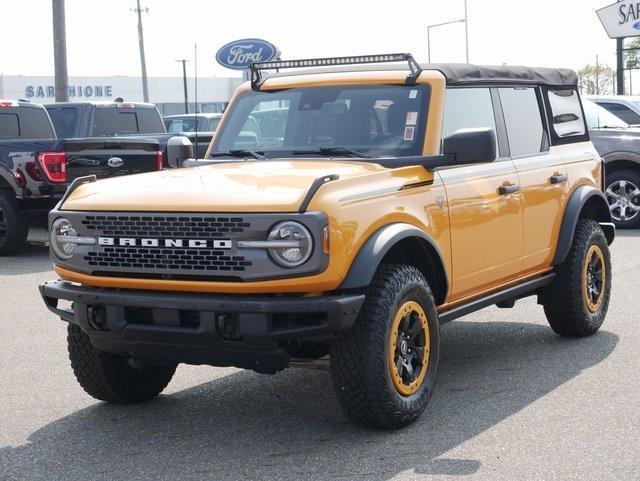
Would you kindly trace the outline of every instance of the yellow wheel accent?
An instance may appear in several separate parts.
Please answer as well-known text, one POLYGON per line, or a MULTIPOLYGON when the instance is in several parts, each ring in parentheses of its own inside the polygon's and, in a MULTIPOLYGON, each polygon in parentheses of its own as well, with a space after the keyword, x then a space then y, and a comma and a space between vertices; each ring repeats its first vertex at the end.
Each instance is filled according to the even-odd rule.
POLYGON ((588 310, 593 314, 601 307, 604 297, 606 282, 606 268, 604 254, 599 246, 593 244, 589 249, 585 257, 582 275, 583 296, 588 310))
POLYGON ((424 381, 428 368, 430 348, 430 341, 429 328, 426 315, 423 308, 416 302, 407 300, 398 310, 395 316, 391 327, 388 348, 389 369, 394 386, 401 395, 408 396, 416 392, 424 381))

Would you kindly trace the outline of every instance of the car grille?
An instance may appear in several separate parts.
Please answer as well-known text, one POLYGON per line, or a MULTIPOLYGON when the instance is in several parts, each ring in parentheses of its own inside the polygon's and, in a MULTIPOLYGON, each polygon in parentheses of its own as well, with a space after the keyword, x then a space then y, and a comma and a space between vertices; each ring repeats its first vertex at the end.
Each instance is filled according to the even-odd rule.
MULTIPOLYGON (((83 258, 88 265, 95 268, 106 268, 110 271, 140 269, 149 272, 159 271, 166 272, 203 271, 207 273, 241 272, 253 264, 244 257, 231 250, 207 250, 179 247, 102 246, 86 253, 83 258)), ((92 215, 85 216, 81 223, 92 235, 138 238, 179 239, 232 239, 251 228, 251 224, 241 217, 205 216, 158 216, 92 215)))
POLYGON ((177 216, 122 216, 86 216, 82 222, 86 229, 99 235, 110 236, 140 237, 179 238, 196 238, 207 239, 224 237, 230 234, 239 234, 250 228, 251 224, 240 217, 177 216))

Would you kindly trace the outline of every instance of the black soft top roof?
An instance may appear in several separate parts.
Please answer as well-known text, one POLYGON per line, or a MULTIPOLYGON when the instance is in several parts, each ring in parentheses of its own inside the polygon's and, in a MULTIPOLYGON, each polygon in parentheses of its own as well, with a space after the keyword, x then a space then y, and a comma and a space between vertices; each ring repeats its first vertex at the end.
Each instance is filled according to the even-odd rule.
POLYGON ((446 78, 448 84, 452 85, 482 83, 515 83, 556 86, 576 86, 578 81, 576 73, 569 69, 538 68, 515 66, 484 66, 468 64, 423 64, 423 70, 439 70, 446 78))
MULTIPOLYGON (((444 63, 424 63, 419 65, 424 70, 438 70, 445 76, 448 85, 491 84, 518 84, 560 86, 576 86, 578 81, 576 73, 569 69, 543 68, 515 66, 488 66, 468 64, 444 63)), ((292 71, 286 70, 279 72, 269 72, 266 78, 273 77, 295 76, 322 73, 354 72, 399 70, 403 68, 396 64, 371 64, 365 65, 335 66, 296 70, 292 71)))

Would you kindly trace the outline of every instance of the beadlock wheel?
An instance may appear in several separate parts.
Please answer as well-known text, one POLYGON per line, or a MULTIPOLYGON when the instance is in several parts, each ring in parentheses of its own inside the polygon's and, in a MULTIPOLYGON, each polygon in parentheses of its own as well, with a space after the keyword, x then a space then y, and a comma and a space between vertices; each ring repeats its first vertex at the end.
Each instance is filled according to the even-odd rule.
POLYGON ((596 312, 600 307, 603 301, 605 289, 606 275, 606 266, 603 252, 598 245, 592 245, 587 252, 584 263, 582 279, 583 279, 583 293, 587 308, 592 313, 596 312))
POLYGON ((394 386, 398 392, 404 396, 408 396, 416 392, 423 383, 428 367, 430 348, 430 342, 429 329, 426 315, 423 309, 417 302, 407 300, 398 310, 395 316, 391 327, 389 347, 388 351, 391 376, 394 386))

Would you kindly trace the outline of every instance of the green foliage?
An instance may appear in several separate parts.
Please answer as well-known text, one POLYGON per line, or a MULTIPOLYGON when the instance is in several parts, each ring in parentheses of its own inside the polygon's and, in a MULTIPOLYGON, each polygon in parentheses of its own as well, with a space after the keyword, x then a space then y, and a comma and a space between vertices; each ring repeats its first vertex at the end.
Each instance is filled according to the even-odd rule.
POLYGON ((610 66, 601 64, 597 65, 588 64, 577 72, 579 78, 578 85, 582 94, 589 95, 605 95, 613 93, 613 89, 615 77, 615 72, 610 66))

